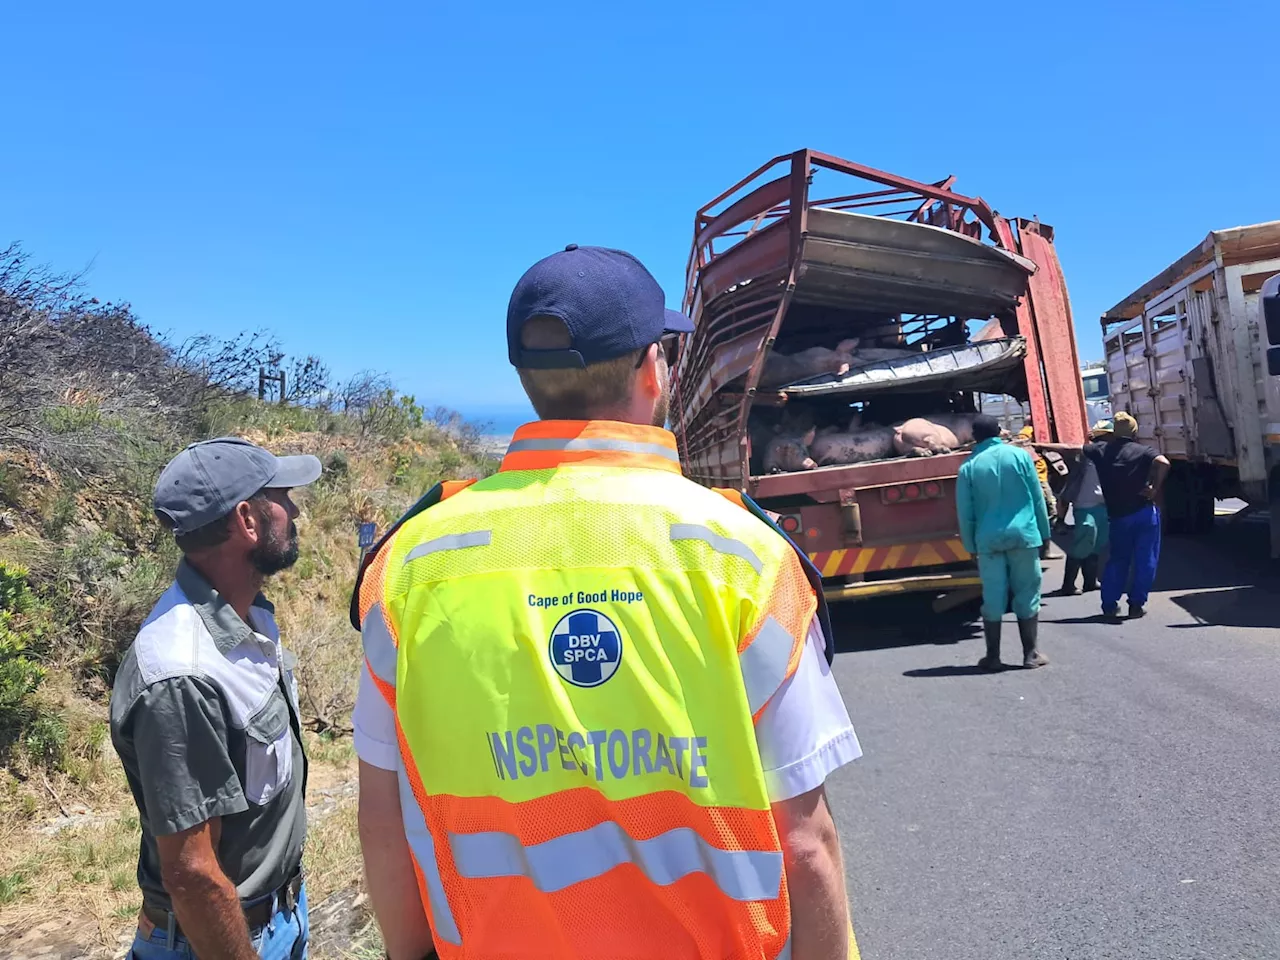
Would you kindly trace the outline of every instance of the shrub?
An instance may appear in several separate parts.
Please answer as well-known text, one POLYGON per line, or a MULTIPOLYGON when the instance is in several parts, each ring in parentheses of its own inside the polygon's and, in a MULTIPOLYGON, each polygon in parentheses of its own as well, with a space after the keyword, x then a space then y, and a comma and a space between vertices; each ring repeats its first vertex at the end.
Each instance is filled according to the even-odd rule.
POLYGON ((67 765, 68 728, 63 718, 55 713, 45 712, 36 715, 27 726, 23 735, 23 746, 29 760, 34 763, 61 770, 67 765))
POLYGON ((0 504, 16 507, 22 507, 23 472, 16 464, 0 462, 0 504))
POLYGON ((55 494, 46 510, 42 525, 43 533, 48 540, 60 541, 69 525, 75 520, 77 512, 77 502, 75 496, 67 491, 61 491, 55 494))
POLYGON ((0 760, 14 742, 25 735, 36 718, 34 696, 45 678, 45 670, 28 655, 39 652, 43 637, 40 629, 29 629, 29 622, 37 611, 38 601, 29 585, 25 568, 0 562, 0 760))
POLYGON ((408 436, 423 423, 424 410, 411 395, 402 395, 397 397, 394 390, 387 389, 358 411, 357 417, 363 436, 376 436, 384 439, 399 440, 408 436))
POLYGON ((29 612, 35 604, 35 597, 28 582, 29 573, 25 568, 0 561, 0 611, 21 614, 29 612))
POLYGON ((55 434, 68 434, 86 431, 98 426, 102 421, 101 410, 95 405, 62 405, 46 408, 42 413, 42 418, 47 427, 55 434))
POLYGON ((322 479, 328 484, 335 485, 349 477, 350 471, 350 464, 347 454, 341 450, 336 450, 328 458, 324 466, 324 472, 322 479))

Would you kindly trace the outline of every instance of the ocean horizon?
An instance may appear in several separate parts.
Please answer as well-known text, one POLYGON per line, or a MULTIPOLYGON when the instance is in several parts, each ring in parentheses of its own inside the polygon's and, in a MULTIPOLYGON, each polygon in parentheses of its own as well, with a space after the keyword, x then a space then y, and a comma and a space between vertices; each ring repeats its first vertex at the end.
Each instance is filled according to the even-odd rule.
POLYGON ((467 422, 477 427, 483 435, 493 437, 510 437, 519 426, 536 419, 536 415, 531 408, 506 407, 502 408, 468 407, 462 406, 456 408, 467 422))

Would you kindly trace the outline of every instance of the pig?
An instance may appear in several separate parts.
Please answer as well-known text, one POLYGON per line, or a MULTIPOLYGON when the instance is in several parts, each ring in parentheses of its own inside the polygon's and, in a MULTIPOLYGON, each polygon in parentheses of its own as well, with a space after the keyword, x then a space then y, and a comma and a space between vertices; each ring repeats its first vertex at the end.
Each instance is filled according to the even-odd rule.
POLYGON ((893 445, 899 454, 909 456, 929 456, 948 453, 973 442, 972 426, 975 413, 946 413, 910 419, 894 427, 893 445))
POLYGON ((760 386, 777 387, 824 374, 842 375, 850 369, 854 352, 859 342, 856 338, 841 341, 834 350, 823 347, 814 347, 788 355, 771 351, 767 358, 760 382, 760 386))
POLYGON ((837 428, 824 431, 817 436, 811 446, 811 454, 818 465, 847 464, 887 458, 893 454, 895 433, 893 428, 874 424, 862 425, 856 416, 848 431, 842 431, 837 428))
POLYGON ((813 468, 805 464, 815 425, 815 417, 811 408, 802 405, 785 407, 779 416, 776 410, 765 408, 752 409, 748 422, 751 454, 750 466, 754 475, 763 472, 788 472, 813 468))
POLYGON ((817 465, 809 453, 809 446, 815 441, 816 431, 811 427, 804 433, 779 429, 769 440, 764 452, 763 465, 765 473, 795 472, 815 469, 817 465))

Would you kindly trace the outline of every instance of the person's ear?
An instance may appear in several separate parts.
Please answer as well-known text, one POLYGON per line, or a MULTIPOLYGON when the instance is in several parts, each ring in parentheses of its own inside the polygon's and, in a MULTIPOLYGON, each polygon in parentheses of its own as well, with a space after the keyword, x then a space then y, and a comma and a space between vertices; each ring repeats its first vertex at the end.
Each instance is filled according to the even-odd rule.
POLYGON ((660 346, 652 343, 647 349, 640 368, 638 379, 640 388, 646 398, 659 398, 662 393, 662 385, 657 371, 660 346))
POLYGON ((251 545, 256 546, 263 534, 261 520, 258 514, 248 501, 241 501, 232 512, 232 538, 238 538, 251 545))

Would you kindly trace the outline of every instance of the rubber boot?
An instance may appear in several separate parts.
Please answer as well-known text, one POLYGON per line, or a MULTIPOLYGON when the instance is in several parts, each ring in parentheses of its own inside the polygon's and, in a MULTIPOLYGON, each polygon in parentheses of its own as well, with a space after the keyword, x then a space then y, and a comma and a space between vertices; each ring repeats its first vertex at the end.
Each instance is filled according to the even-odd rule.
POLYGON ((1093 554, 1083 559, 1081 567, 1083 574, 1083 588, 1084 592, 1092 592, 1098 590, 1098 571, 1100 558, 1098 554, 1093 554))
POLYGON ((1024 657, 1023 665, 1026 670, 1042 666, 1048 663, 1047 658, 1040 654, 1037 649, 1038 635, 1038 616, 1027 619, 1018 619, 1018 626, 1024 657))
POLYGON ((1065 560, 1063 584, 1057 594, 1061 596, 1072 596, 1079 595, 1081 591, 1076 586, 1076 579, 1082 568, 1082 561, 1069 557, 1065 560))
POLYGON ((986 655, 977 663, 980 669, 993 672, 1001 670, 1005 667, 1000 660, 1001 628, 1001 621, 983 621, 986 649, 986 655))

